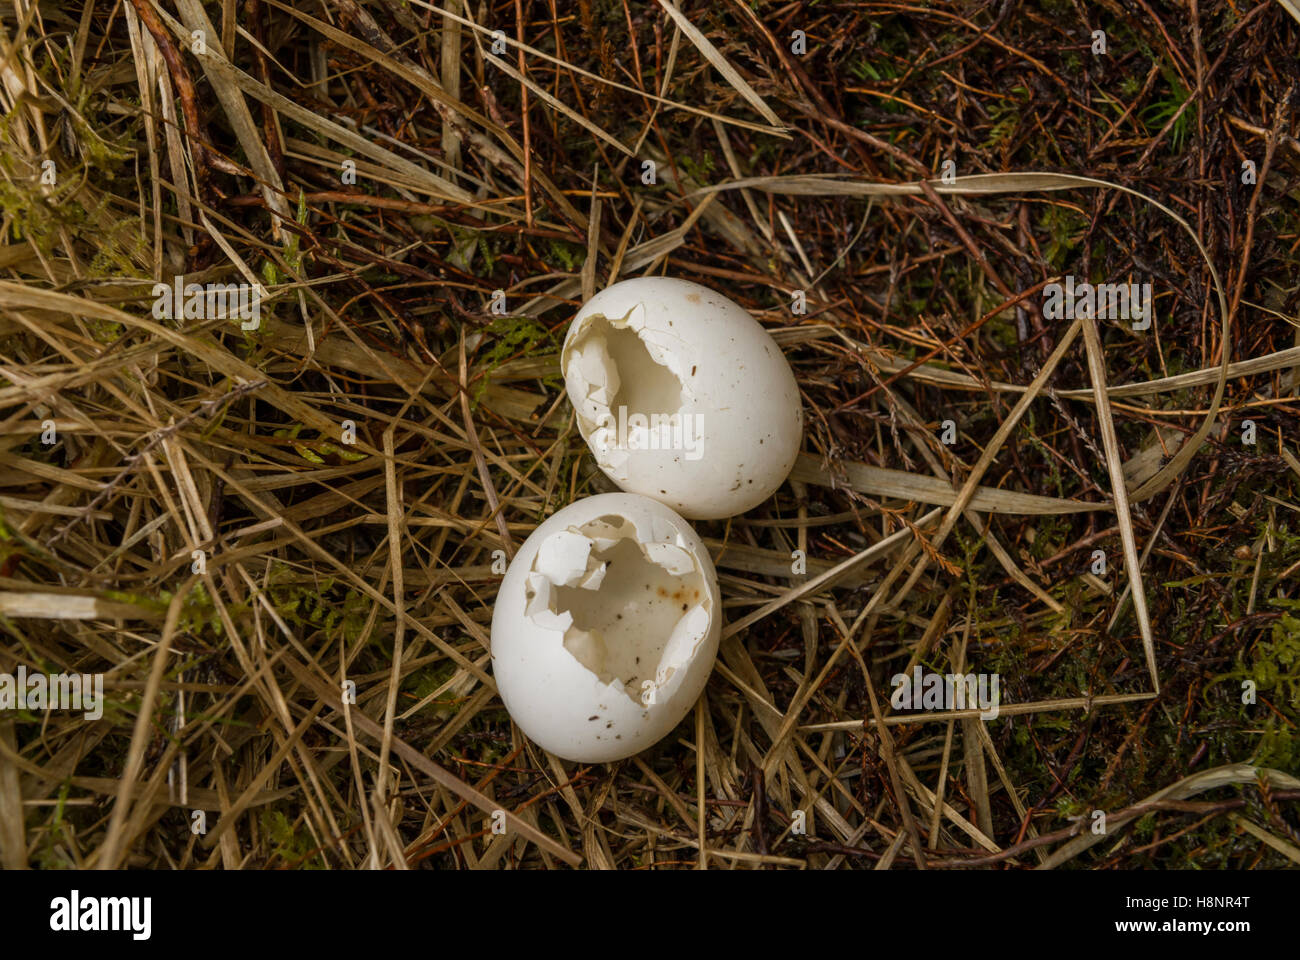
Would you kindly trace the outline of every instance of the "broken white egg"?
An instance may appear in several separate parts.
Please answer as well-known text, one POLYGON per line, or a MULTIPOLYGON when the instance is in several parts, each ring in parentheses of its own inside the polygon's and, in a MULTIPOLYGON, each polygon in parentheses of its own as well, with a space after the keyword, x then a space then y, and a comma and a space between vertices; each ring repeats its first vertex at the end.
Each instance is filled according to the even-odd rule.
POLYGON ((525 734, 553 755, 580 762, 608 762, 631 756, 666 736, 688 713, 705 686, 715 660, 721 630, 721 604, 714 566, 704 545, 685 520, 659 502, 633 494, 613 493, 584 498, 554 513, 529 536, 510 563, 497 596, 491 626, 491 654, 496 685, 509 714, 525 734))
POLYGON ((745 512, 770 497, 787 477, 797 457, 802 435, 802 405, 793 372, 775 341, 747 311, 722 295, 699 284, 672 278, 641 278, 618 282, 592 297, 578 312, 568 331, 560 358, 567 392, 576 412, 579 430, 604 473, 624 490, 657 499, 690 519, 726 518, 745 512))

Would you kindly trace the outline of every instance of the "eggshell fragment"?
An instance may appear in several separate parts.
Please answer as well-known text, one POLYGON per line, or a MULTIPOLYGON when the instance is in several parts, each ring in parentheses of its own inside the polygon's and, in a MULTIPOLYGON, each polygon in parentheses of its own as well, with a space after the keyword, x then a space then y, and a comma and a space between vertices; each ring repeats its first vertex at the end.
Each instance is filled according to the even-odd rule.
POLYGON ((583 762, 608 762, 633 755, 664 737, 686 716, 705 686, 716 656, 721 628, 721 603, 713 564, 705 547, 686 521, 658 501, 632 494, 614 493, 590 497, 570 504, 542 523, 521 546, 503 578, 493 613, 491 640, 494 679, 506 708, 523 732, 546 750, 565 759, 583 762))
POLYGON ((619 282, 598 293, 581 308, 568 330, 561 357, 567 392, 576 412, 579 430, 603 471, 624 490, 657 499, 690 519, 722 518, 742 513, 770 497, 787 477, 797 457, 802 435, 801 401, 795 378, 777 343, 742 307, 705 286, 673 278, 640 278, 619 282))

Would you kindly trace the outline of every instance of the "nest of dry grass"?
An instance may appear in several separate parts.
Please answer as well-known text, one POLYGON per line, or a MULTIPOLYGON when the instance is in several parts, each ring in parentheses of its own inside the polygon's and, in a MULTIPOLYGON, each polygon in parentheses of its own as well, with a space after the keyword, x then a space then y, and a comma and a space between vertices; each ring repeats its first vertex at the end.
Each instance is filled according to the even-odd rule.
POLYGON ((1 15, 0 247, 0 672, 102 674, 103 712, 0 710, 0 859, 5 867, 643 868, 1232 867, 1300 864, 1300 669, 1297 338, 1300 158, 1296 91, 1300 12, 1293 2, 1166 4, 679 4, 274 0, 88 2, 81 8, 23 2, 1 15), (795 369, 808 414, 804 456, 774 499, 738 519, 697 525, 718 563, 728 622, 716 671, 692 716, 656 748, 613 766, 574 765, 542 753, 513 727, 492 686, 487 628, 499 575, 492 560, 571 500, 609 488, 579 437, 558 374, 558 344, 577 304, 614 279, 649 273, 694 278, 743 303, 772 331, 795 369), (1153 325, 1044 317, 1044 288, 1064 277, 1153 284, 1153 325), (999 675, 1001 715, 892 709, 890 679, 915 668, 999 675), (157 316, 155 283, 255 284, 265 293, 255 325, 204 315, 157 316))

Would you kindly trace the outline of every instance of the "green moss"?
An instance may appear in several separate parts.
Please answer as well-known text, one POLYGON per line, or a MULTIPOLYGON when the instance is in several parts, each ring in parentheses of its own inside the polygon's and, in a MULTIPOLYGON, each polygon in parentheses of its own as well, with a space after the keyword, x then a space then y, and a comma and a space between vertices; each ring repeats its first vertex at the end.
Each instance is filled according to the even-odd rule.
MULTIPOLYGON (((485 331, 493 340, 482 356, 483 373, 475 386, 472 398, 473 403, 476 407, 489 384, 492 372, 508 361, 528 357, 549 356, 558 353, 559 347, 551 331, 535 319, 525 316, 495 317, 485 331)), ((542 379, 549 389, 558 389, 560 385, 560 376, 557 364, 556 373, 542 379)))
POLYGON ((1055 203, 1044 205, 1038 228, 1048 235, 1048 242, 1044 254, 1054 271, 1062 271, 1077 247, 1088 225, 1087 217, 1075 210, 1055 203))
POLYGON ((284 860, 284 864, 303 869, 323 869, 327 866, 322 852, 316 851, 317 843, 311 833, 304 827, 299 827, 298 822, 302 816, 293 821, 278 808, 268 807, 262 811, 258 821, 272 849, 271 860, 284 860))
POLYGON ((577 244, 567 242, 555 239, 548 240, 547 248, 549 253, 548 262, 556 264, 568 272, 575 273, 579 271, 586 259, 586 250, 577 244))

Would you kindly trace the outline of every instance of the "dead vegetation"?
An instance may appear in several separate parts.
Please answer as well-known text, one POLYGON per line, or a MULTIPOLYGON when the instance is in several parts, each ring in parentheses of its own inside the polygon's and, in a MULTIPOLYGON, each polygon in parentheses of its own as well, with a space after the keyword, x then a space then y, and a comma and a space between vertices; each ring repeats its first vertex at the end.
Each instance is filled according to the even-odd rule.
POLYGON ((5 867, 596 868, 1282 867, 1300 864, 1300 521, 1297 517, 1300 218, 1300 9, 1292 2, 1031 4, 494 2, 399 0, 134 0, 73 6, 18 1, 0 16, 0 271, 0 672, 104 674, 103 718, 66 710, 0 712, 0 859, 5 867), (777 497, 740 518, 697 525, 718 563, 728 623, 717 668, 692 717, 653 750, 613 766, 575 766, 541 753, 512 728, 492 684, 487 630, 500 564, 546 515, 607 486, 580 439, 558 375, 558 345, 576 305, 613 279, 657 273, 706 282, 746 305, 775 335, 795 368, 808 414, 804 456, 777 497), (998 674, 1001 716, 893 710, 890 678, 915 669, 998 674), (1044 316, 1045 289, 1068 275, 1094 283, 1152 283, 1152 324, 1044 316), (155 283, 259 285, 258 316, 156 311, 155 283))

